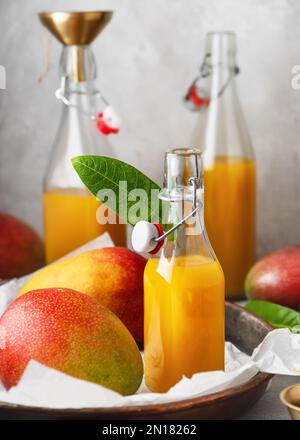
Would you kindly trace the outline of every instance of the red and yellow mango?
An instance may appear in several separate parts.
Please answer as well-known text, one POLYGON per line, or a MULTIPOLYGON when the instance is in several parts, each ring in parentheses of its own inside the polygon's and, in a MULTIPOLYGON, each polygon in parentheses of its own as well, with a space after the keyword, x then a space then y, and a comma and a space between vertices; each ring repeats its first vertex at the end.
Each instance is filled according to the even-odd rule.
POLYGON ((0 213, 0 278, 4 279, 8 279, 16 277, 20 277, 33 271, 41 267, 44 263, 44 254, 43 243, 35 231, 31 227, 10 214, 0 213))
POLYGON ((291 246, 276 251, 266 256, 256 263, 250 271, 247 276, 245 284, 246 295, 250 299, 264 300, 275 303, 298 310, 300 309, 300 246, 291 246))
POLYGON ((0 378, 7 389, 17 384, 29 361, 33 359, 47 366, 78 378, 99 384, 125 395, 132 394, 136 392, 142 380, 143 368, 141 355, 133 338, 122 322, 109 310, 101 305, 96 299, 70 289, 53 288, 34 291, 27 293, 13 302, 2 316, 0 320, 0 378))
POLYGON ((23 287, 19 295, 21 295, 31 290, 56 287, 73 289, 95 298, 103 305, 115 313, 127 327, 140 347, 143 345, 143 275, 146 259, 126 248, 120 247, 110 247, 106 248, 89 251, 48 266, 35 274, 23 287))

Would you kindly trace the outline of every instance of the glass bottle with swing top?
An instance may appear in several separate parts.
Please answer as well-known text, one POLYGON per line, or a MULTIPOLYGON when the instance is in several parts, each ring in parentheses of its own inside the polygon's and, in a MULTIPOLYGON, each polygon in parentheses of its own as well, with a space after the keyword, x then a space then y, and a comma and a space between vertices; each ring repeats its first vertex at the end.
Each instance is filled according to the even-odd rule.
POLYGON ((62 103, 62 114, 47 172, 44 182, 44 221, 46 256, 48 264, 107 231, 116 245, 126 246, 126 225, 120 224, 117 216, 115 224, 102 224, 97 220, 96 215, 100 202, 86 190, 72 166, 71 158, 81 155, 95 155, 113 156, 114 152, 105 135, 118 132, 119 119, 95 86, 96 72, 96 65, 90 44, 102 30, 111 19, 112 13, 108 11, 97 11, 93 12, 62 12, 40 13, 40 19, 46 27, 63 45, 63 49, 60 62, 61 86, 55 95, 62 103))
POLYGON ((237 94, 235 78, 239 70, 236 65, 236 38, 233 32, 211 32, 207 34, 205 56, 200 73, 189 89, 185 101, 190 109, 199 112, 194 133, 190 143, 204 150, 205 204, 205 219, 208 235, 225 274, 227 298, 237 298, 243 295, 245 276, 255 260, 256 240, 255 228, 256 224, 256 175, 254 154, 237 94))
POLYGON ((151 255, 144 272, 144 284, 145 380, 148 387, 155 392, 165 392, 184 376, 189 377, 198 372, 224 369, 224 277, 222 269, 216 258, 208 239, 204 224, 203 183, 201 153, 195 149, 175 149, 167 152, 165 158, 165 168, 164 187, 160 194, 160 198, 168 207, 167 230, 164 234, 160 225, 155 233, 155 225, 139 222, 133 230, 132 243, 136 251, 148 251, 151 255))

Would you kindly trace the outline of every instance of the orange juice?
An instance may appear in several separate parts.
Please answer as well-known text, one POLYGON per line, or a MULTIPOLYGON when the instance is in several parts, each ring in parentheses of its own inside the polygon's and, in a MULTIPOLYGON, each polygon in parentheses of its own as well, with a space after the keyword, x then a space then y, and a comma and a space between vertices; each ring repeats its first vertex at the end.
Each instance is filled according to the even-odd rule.
POLYGON ((115 225, 108 224, 102 225, 97 222, 96 217, 96 211, 100 204, 95 197, 91 195, 84 190, 69 190, 71 189, 44 193, 44 218, 45 232, 46 262, 50 263, 100 235, 104 232, 108 232, 116 245, 121 246, 126 246, 126 225, 115 224, 115 225))
POLYGON ((205 223, 210 241, 225 274, 227 297, 238 297, 243 295, 243 287, 246 274, 254 262, 255 258, 255 212, 256 208, 255 187, 255 161, 241 158, 217 157, 211 167, 206 166, 204 171, 205 185, 205 223))
POLYGON ((148 387, 155 392, 164 392, 177 383, 184 376, 191 377, 194 373, 213 370, 224 370, 224 275, 218 262, 209 257, 195 255, 175 257, 171 260, 164 258, 159 259, 151 258, 146 265, 144 276, 145 342, 145 380, 148 387))

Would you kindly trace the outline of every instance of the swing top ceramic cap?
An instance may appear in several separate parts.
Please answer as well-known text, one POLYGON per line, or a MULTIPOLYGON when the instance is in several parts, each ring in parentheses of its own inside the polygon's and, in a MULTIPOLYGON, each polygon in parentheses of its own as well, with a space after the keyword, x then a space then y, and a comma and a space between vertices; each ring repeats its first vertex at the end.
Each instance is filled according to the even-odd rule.
POLYGON ((44 26, 64 45, 68 46, 71 45, 90 45, 111 20, 113 13, 112 11, 84 11, 80 12, 62 11, 58 11, 56 12, 40 12, 39 17, 44 26))
POLYGON ((151 223, 146 221, 139 221, 134 227, 132 233, 131 240, 133 249, 137 252, 142 253, 149 253, 153 254, 157 253, 160 249, 163 243, 163 241, 156 243, 153 239, 158 237, 164 233, 160 225, 151 223))

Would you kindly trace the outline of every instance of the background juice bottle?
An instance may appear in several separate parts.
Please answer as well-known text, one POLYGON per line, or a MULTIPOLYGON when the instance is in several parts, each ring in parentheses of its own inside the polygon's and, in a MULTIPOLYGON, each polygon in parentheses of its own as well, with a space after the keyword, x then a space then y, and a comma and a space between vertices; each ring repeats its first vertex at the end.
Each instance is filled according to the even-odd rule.
POLYGON ((226 283, 226 297, 235 299, 244 295, 244 284, 245 276, 255 260, 256 252, 256 168, 253 150, 238 98, 235 80, 236 75, 239 71, 236 65, 236 41, 235 34, 231 32, 212 32, 207 35, 205 58, 201 70, 206 75, 200 79, 193 89, 206 93, 206 104, 200 110, 192 140, 192 144, 204 150, 205 206, 205 219, 209 238, 224 271, 226 283))
POLYGON ((99 224, 96 218, 97 209, 100 203, 85 188, 71 164, 71 159, 76 156, 85 154, 111 156, 115 155, 112 148, 108 143, 105 136, 97 129, 96 123, 88 115, 97 115, 99 111, 99 101, 95 84, 95 80, 97 76, 95 60, 90 45, 94 39, 110 20, 112 14, 108 12, 64 12, 42 13, 40 17, 43 23, 52 34, 64 45, 60 61, 61 91, 65 97, 73 105, 63 105, 62 116, 44 183, 44 216, 46 259, 49 263, 91 240, 104 232, 109 232, 115 244, 121 246, 126 246, 126 225, 122 224, 107 224, 99 224))

